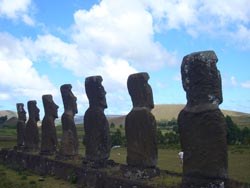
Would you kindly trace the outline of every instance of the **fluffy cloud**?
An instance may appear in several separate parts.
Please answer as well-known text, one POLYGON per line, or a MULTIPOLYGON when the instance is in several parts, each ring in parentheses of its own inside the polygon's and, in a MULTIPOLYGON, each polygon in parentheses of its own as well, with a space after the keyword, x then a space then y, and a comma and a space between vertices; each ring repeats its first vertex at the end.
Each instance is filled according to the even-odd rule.
POLYGON ((0 73, 1 77, 0 78, 0 85, 4 88, 8 88, 8 96, 5 94, 1 95, 1 99, 19 98, 17 97, 25 96, 34 99, 39 99, 43 93, 51 93, 55 95, 57 93, 53 85, 48 79, 46 75, 40 76, 33 66, 32 61, 25 56, 25 52, 23 49, 21 41, 8 34, 4 33, 0 33, 0 67, 1 65, 0 73))
POLYGON ((246 82, 241 83, 241 86, 244 88, 250 88, 250 81, 246 81, 246 82))
POLYGON ((95 52, 100 56, 105 56, 107 55, 116 59, 120 58, 128 61, 135 69, 157 69, 167 64, 176 64, 177 62, 175 55, 170 53, 154 40, 153 17, 146 9, 143 3, 137 0, 129 1, 119 0, 115 1, 107 0, 102 0, 100 4, 93 7, 89 11, 83 10, 77 11, 74 15, 75 22, 73 35, 72 36, 73 40, 78 44, 80 48, 87 49, 95 52))
POLYGON ((154 21, 155 19, 154 25, 157 30, 158 31, 174 29, 185 29, 187 33, 191 35, 196 37, 203 34, 219 37, 223 39, 227 42, 230 37, 231 43, 237 43, 239 47, 243 44, 245 48, 250 49, 249 27, 250 21, 250 10, 248 5, 250 1, 246 0, 237 1, 233 0, 202 0, 204 1, 196 0, 159 0, 149 1, 145 0, 144 4, 148 7, 153 16, 154 21))
POLYGON ((31 6, 31 0, 18 0, 14 2, 10 0, 0 0, 0 17, 6 17, 10 19, 16 20, 20 19, 25 23, 28 25, 34 25, 34 21, 32 19, 29 15, 29 9, 31 6))

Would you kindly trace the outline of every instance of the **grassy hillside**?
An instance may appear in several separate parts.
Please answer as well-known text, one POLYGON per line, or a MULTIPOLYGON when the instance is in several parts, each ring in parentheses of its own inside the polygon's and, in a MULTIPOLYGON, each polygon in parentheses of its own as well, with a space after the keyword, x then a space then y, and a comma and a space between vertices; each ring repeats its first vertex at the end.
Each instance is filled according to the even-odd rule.
MULTIPOLYGON (((185 105, 181 104, 161 104, 159 105, 155 105, 155 107, 152 111, 157 121, 166 120, 172 120, 173 118, 177 119, 179 112, 183 109, 185 105)), ((227 115, 231 116, 232 120, 241 128, 245 127, 249 127, 250 129, 250 114, 239 112, 226 110, 222 110, 222 111, 225 116, 227 115)), ((125 115, 123 116, 122 116, 110 118, 109 119, 110 124, 112 122, 116 125, 125 124, 125 115)))
POLYGON ((9 110, 0 110, 0 118, 2 116, 6 116, 7 114, 8 119, 12 118, 13 117, 17 117, 17 113, 9 110))
MULTIPOLYGON (((157 121, 166 120, 172 120, 173 118, 177 119, 179 112, 183 109, 185 105, 181 104, 157 104, 152 111, 157 121)), ((222 111, 225 116, 227 115, 231 116, 232 120, 241 128, 245 127, 249 127, 250 129, 250 114, 239 112, 226 110, 222 110, 222 111)), ((108 119, 109 123, 113 123, 118 126, 122 124, 123 126, 125 123, 125 115, 120 115, 122 116, 108 116, 108 119)), ((7 115, 9 120, 10 119, 17 116, 16 112, 6 110, 2 110, 1 112, 0 110, 0 116, 4 116, 7 115)), ((75 117, 75 120, 76 124, 82 124, 83 120, 83 116, 79 115, 75 117)), ((56 124, 60 124, 60 118, 56 119, 56 124)))

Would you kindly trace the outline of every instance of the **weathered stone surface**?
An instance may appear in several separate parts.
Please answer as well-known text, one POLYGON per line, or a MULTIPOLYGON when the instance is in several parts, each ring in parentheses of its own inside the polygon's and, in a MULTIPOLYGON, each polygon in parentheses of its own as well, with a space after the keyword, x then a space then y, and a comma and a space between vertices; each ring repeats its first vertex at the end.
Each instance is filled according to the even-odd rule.
POLYGON ((47 155, 51 155, 55 153, 57 148, 57 137, 55 123, 55 119, 58 118, 58 109, 59 107, 54 103, 52 95, 43 95, 42 98, 43 103, 44 107, 45 115, 42 121, 42 130, 41 149, 41 154, 47 155))
POLYGON ((151 110, 154 107, 152 90, 150 85, 148 83, 149 75, 146 73, 137 73, 129 76, 127 84, 129 93, 131 97, 133 104, 133 108, 130 112, 126 117, 125 124, 125 129, 127 141, 127 164, 133 166, 143 167, 147 168, 150 167, 156 167, 158 158, 157 139, 156 122, 151 110))
POLYGON ((18 103, 16 104, 18 117, 17 126, 17 148, 20 149, 24 146, 24 139, 25 129, 26 115, 26 111, 24 109, 24 104, 22 103, 18 103))
POLYGON ((223 115, 218 106, 222 103, 222 95, 220 74, 216 67, 217 57, 213 51, 204 51, 193 53, 184 57, 181 68, 183 88, 186 92, 187 98, 187 104, 178 117, 178 122, 180 134, 181 148, 184 153, 183 172, 183 187, 227 187, 227 181, 228 175, 227 170, 227 153, 226 130, 226 123, 223 115))
POLYGON ((35 150, 33 151, 35 151, 39 149, 39 133, 37 125, 37 123, 40 119, 39 114, 40 110, 39 109, 36 105, 37 104, 35 100, 31 100, 33 101, 28 101, 27 106, 28 106, 29 118, 26 124, 25 133, 25 149, 29 151, 35 150))
POLYGON ((72 164, 47 158, 47 157, 39 155, 34 155, 26 153, 21 152, 17 152, 13 150, 0 150, 0 163, 3 164, 8 165, 8 167, 18 170, 22 169, 26 169, 37 174, 42 175, 49 175, 68 181, 76 183, 76 187, 107 188, 155 188, 159 186, 153 186, 147 185, 147 182, 136 180, 136 181, 121 177, 119 177, 120 171, 117 165, 112 169, 93 169, 86 166, 80 167, 77 165, 72 164), (110 170, 112 171, 112 175, 110 175, 110 170))
POLYGON ((71 84, 64 84, 60 88, 64 106, 64 112, 61 118, 63 133, 60 151, 59 150, 60 155, 71 156, 78 155, 78 137, 75 124, 74 119, 75 114, 78 113, 77 106, 77 102, 76 104, 77 99, 74 95, 71 90, 72 88, 71 84))
POLYGON ((102 84, 102 76, 93 76, 91 77, 87 77, 85 81, 85 88, 87 96, 89 100, 89 107, 85 113, 84 118, 85 143, 86 147, 85 154, 86 160, 98 162, 108 160, 110 154, 111 142, 109 132, 109 125, 106 117, 104 113, 104 109, 107 108, 106 97, 105 98, 106 93, 102 84))
POLYGON ((62 135, 61 145, 60 150, 60 154, 64 154, 62 155, 67 156, 69 157, 76 154, 75 148, 71 146, 74 146, 75 139, 71 130, 69 129, 70 130, 65 130, 62 135))
POLYGON ((218 60, 216 54, 212 51, 201 51, 203 52, 198 52, 190 54, 184 57, 182 62, 181 69, 183 87, 186 92, 187 101, 186 110, 189 111, 198 112, 210 109, 217 109, 219 104, 221 104, 223 100, 222 96, 222 92, 221 79, 220 73, 216 66, 218 60))

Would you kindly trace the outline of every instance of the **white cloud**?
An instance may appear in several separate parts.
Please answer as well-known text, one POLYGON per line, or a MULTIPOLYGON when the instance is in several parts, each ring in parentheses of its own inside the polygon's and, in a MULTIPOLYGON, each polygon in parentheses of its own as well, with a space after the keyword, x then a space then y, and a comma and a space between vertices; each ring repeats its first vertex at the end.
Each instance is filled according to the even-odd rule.
POLYGON ((240 25, 237 27, 237 31, 234 33, 230 33, 228 34, 231 39, 233 39, 233 41, 237 46, 238 47, 241 49, 245 50, 249 50, 250 48, 250 28, 247 28, 247 27, 243 25, 240 25))
POLYGON ((100 56, 105 56, 107 55, 117 59, 119 58, 127 60, 131 65, 137 69, 156 69, 166 64, 176 64, 177 62, 175 55, 168 52, 158 43, 154 39, 153 19, 151 14, 146 9, 144 5, 138 0, 131 0, 127 1, 121 0, 114 1, 108 0, 103 0, 100 4, 93 7, 89 11, 83 10, 77 11, 74 15, 75 22, 74 31, 72 37, 79 46, 81 48, 92 50, 96 52, 100 56))
POLYGON ((148 8, 152 14, 154 22, 155 29, 160 32, 162 30, 179 29, 185 29, 187 33, 194 37, 205 34, 206 35, 208 34, 214 37, 217 37, 224 40, 227 44, 229 40, 234 46, 235 42, 239 48, 243 44, 245 48, 250 49, 249 27, 250 21, 250 14, 249 1, 247 0, 235 1, 237 0, 202 0, 204 1, 196 0, 158 0, 150 1, 144 0, 144 3, 148 8))
POLYGON ((70 42, 65 42, 59 38, 50 34, 44 35, 40 35, 34 40, 27 38, 23 40, 23 44, 29 57, 34 61, 43 58, 48 62, 55 65, 59 65, 73 72, 76 76, 83 77, 95 75, 102 75, 106 86, 109 91, 120 89, 124 91, 128 75, 140 71, 146 71, 154 69, 158 69, 166 65, 174 65, 178 62, 175 52, 167 52, 154 38, 153 20, 151 15, 140 1, 129 1, 119 0, 115 1, 109 0, 102 0, 100 4, 92 7, 89 11, 83 10, 78 10, 74 15, 75 23, 72 28, 72 33, 70 42))
POLYGON ((4 101, 10 99, 10 98, 9 94, 5 93, 0 93, 0 100, 4 101))
POLYGON ((233 76, 231 78, 231 82, 232 86, 234 86, 238 85, 236 78, 233 76))
POLYGON ((0 33, 0 67, 1 65, 0 73, 1 77, 0 78, 0 83, 2 87, 8 88, 8 93, 9 97, 4 99, 8 100, 11 96, 17 98, 23 96, 28 97, 32 99, 40 99, 42 94, 50 93, 56 96, 57 91, 49 80, 46 75, 40 76, 33 66, 32 61, 25 56, 25 52, 23 49, 21 41, 8 34, 4 33, 0 33))
POLYGON ((250 88, 250 81, 245 81, 247 82, 241 83, 241 86, 244 88, 250 88))
POLYGON ((17 20, 19 19, 21 20, 28 25, 34 25, 34 21, 32 19, 29 15, 29 13, 31 6, 31 0, 15 0, 17 1, 9 0, 0 0, 0 17, 5 17, 9 19, 17 20))

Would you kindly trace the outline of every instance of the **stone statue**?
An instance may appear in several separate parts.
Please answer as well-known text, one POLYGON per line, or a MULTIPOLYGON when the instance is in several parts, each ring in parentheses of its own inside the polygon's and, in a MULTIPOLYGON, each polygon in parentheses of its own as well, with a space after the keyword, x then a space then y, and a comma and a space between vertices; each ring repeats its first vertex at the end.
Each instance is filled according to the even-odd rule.
POLYGON ((109 126, 108 122, 104 113, 104 109, 107 108, 106 97, 105 98, 106 93, 102 84, 102 76, 92 76, 85 79, 85 88, 87 96, 89 100, 89 107, 85 113, 84 118, 84 123, 85 139, 86 147, 85 154, 86 160, 90 161, 99 162, 104 162, 109 159, 110 154, 111 142, 109 132, 109 126))
POLYGON ((28 106, 29 118, 26 125, 25 132, 25 150, 30 151, 37 151, 39 148, 39 133, 37 123, 40 119, 39 114, 40 111, 38 107, 36 106, 37 102, 34 100, 30 101, 28 101, 27 106, 28 106))
POLYGON ((226 180, 228 177, 227 150, 226 133, 227 135, 225 118, 219 108, 219 104, 223 102, 222 95, 221 80, 220 73, 217 69, 216 64, 218 60, 216 54, 212 51, 202 51, 187 55, 183 59, 181 67, 182 81, 183 87, 186 92, 187 103, 184 109, 180 113, 178 117, 178 122, 180 134, 180 139, 182 151, 184 152, 183 171, 183 187, 223 187, 227 184, 226 180))
POLYGON ((56 152, 57 144, 57 139, 55 123, 55 119, 58 118, 58 109, 59 107, 55 104, 53 100, 52 95, 43 95, 42 98, 44 109, 45 115, 42 121, 42 130, 41 149, 41 154, 46 155, 52 155, 56 152))
POLYGON ((24 137, 25 129, 26 115, 26 111, 24 109, 24 104, 22 103, 18 103, 16 104, 18 117, 17 126, 17 149, 21 149, 24 145, 24 137))
POLYGON ((126 117, 125 122, 125 130, 127 141, 127 164, 131 166, 136 166, 146 168, 153 168, 157 166, 158 155, 157 142, 157 132, 156 121, 151 111, 154 107, 153 96, 151 87, 148 83, 149 77, 148 73, 137 73, 129 76, 127 83, 128 90, 132 100, 133 104, 133 108, 126 117))
POLYGON ((77 102, 77 99, 74 95, 71 90, 72 88, 71 84, 64 84, 60 88, 64 106, 64 112, 61 118, 63 134, 62 136, 61 147, 59 153, 64 156, 74 156, 78 155, 78 137, 76 127, 74 120, 74 116, 78 113, 77 105, 76 100, 77 102))

